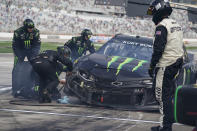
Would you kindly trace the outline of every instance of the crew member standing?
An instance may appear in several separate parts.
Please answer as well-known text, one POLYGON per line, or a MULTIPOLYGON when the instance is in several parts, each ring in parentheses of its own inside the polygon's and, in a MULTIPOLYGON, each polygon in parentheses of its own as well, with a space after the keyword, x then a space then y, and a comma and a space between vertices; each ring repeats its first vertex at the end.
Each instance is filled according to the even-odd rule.
POLYGON ((72 37, 72 39, 66 42, 65 45, 69 47, 70 48, 72 53, 71 55, 72 61, 73 61, 82 56, 82 55, 86 55, 87 51, 91 52, 89 53, 94 53, 95 51, 94 45, 93 44, 91 40, 90 41, 90 36, 91 38, 92 34, 91 30, 87 29, 85 29, 81 32, 81 36, 76 37, 72 37))
POLYGON ((14 31, 13 41, 12 44, 13 52, 15 57, 14 60, 14 65, 15 65, 19 62, 23 62, 25 57, 27 57, 29 61, 32 57, 33 57, 39 54, 40 50, 40 47, 41 43, 39 30, 35 28, 34 23, 31 19, 27 19, 23 22, 23 26, 14 31))
POLYGON ((147 14, 153 16, 152 20, 155 24, 156 26, 154 43, 153 48, 153 52, 150 66, 149 70, 149 74, 152 78, 154 75, 154 80, 153 85, 155 89, 156 100, 158 101, 160 105, 161 121, 160 126, 154 127, 151 128, 151 131, 172 131, 172 125, 174 121, 173 112, 173 106, 172 102, 174 93, 175 85, 175 78, 178 74, 179 70, 181 69, 183 62, 183 57, 184 53, 183 46, 183 32, 181 27, 176 21, 169 18, 172 12, 172 9, 168 1, 169 0, 154 0, 150 5, 148 9, 147 14))

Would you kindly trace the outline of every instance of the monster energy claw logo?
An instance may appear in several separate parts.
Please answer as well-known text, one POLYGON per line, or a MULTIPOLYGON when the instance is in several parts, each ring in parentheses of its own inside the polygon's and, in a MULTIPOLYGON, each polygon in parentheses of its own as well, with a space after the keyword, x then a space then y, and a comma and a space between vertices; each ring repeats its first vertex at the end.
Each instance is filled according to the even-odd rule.
POLYGON ((118 75, 118 74, 124 65, 130 63, 132 61, 133 61, 134 58, 128 58, 124 60, 125 61, 120 64, 119 65, 117 69, 116 75, 118 75))
POLYGON ((83 52, 84 48, 80 47, 79 46, 78 53, 81 55, 83 52))
MULTIPOLYGON (((124 62, 120 63, 117 69, 116 75, 118 75, 120 71, 124 65, 129 63, 135 59, 133 58, 127 58, 124 62)), ((139 61, 138 65, 133 68, 132 71, 133 72, 137 70, 139 69, 137 68, 140 68, 143 64, 147 62, 146 60, 142 60, 140 61, 139 61)))
POLYGON ((24 40, 25 47, 28 48, 30 47, 30 40, 26 40, 25 42, 24 40))
POLYGON ((132 70, 133 73, 135 71, 145 63, 148 61, 142 60, 141 60, 136 67, 135 66, 132 70))
POLYGON ((109 70, 109 68, 111 64, 117 61, 120 57, 121 56, 113 56, 111 60, 108 62, 107 67, 107 73, 109 70))
MULTIPOLYGON (((135 59, 133 58, 126 58, 122 63, 121 62, 117 68, 116 76, 117 75, 118 75, 120 71, 124 65, 129 63, 133 61, 135 59)), ((110 67, 112 63, 116 62, 120 57, 121 56, 113 56, 111 60, 108 62, 107 67, 107 73, 109 71, 109 67, 110 67)), ((133 72, 139 69, 143 64, 149 62, 145 60, 141 60, 137 63, 139 64, 133 68, 132 71, 133 72)))

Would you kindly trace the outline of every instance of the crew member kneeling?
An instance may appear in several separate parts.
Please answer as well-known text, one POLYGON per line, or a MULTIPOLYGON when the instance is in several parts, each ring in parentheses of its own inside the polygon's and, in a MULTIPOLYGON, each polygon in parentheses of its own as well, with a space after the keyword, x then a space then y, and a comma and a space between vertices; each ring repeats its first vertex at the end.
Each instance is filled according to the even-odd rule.
POLYGON ((51 95, 55 92, 57 92, 57 87, 60 82, 58 78, 58 75, 57 70, 60 64, 62 64, 66 66, 66 70, 59 70, 60 72, 63 71, 68 72, 66 73, 70 74, 73 68, 73 65, 70 59, 70 55, 71 53, 70 49, 66 46, 62 46, 64 47, 59 47, 58 46, 57 51, 49 50, 47 50, 35 57, 30 61, 35 72, 37 72, 40 78, 39 92, 39 102, 42 103, 47 102, 51 102, 51 95))

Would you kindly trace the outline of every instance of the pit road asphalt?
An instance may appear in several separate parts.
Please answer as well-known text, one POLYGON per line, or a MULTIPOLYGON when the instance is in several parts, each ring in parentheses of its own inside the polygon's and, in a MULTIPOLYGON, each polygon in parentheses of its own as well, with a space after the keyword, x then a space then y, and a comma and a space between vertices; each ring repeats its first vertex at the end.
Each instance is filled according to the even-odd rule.
MULTIPOLYGON (((13 54, 0 54, 0 131, 150 131, 150 127, 159 125, 159 120, 160 114, 157 112, 128 111, 120 110, 116 110, 99 107, 91 107, 84 105, 75 106, 71 106, 66 104, 58 104, 54 102, 50 105, 39 105, 35 106, 25 105, 20 105, 10 104, 10 100, 14 99, 11 94, 12 81, 11 74, 13 66, 13 54)), ((194 128, 192 127, 175 123, 173 127, 173 131, 190 131, 194 128)))

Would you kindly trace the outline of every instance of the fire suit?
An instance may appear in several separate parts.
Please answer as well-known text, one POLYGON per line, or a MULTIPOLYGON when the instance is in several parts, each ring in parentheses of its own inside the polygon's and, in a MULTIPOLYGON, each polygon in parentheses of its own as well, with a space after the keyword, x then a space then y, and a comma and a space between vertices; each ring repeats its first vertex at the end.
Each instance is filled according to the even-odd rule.
POLYGON ((15 65, 19 62, 23 62, 25 57, 27 56, 28 60, 29 60, 35 56, 39 54, 41 42, 40 38, 40 34, 38 29, 34 28, 32 32, 28 32, 26 28, 23 26, 14 31, 14 33, 12 45, 13 50, 15 58, 14 61, 14 65, 15 65))
POLYGON ((77 37, 71 37, 73 38, 64 44, 66 45, 70 48, 72 53, 71 54, 72 61, 73 61, 82 56, 82 55, 86 55, 87 51, 91 52, 89 53, 94 53, 95 51, 94 45, 93 44, 90 40, 86 40, 81 36, 77 37))
POLYGON ((51 102, 51 96, 49 95, 52 95, 59 92, 56 87, 57 87, 59 83, 58 74, 63 71, 65 72, 67 71, 71 72, 73 68, 73 66, 71 61, 69 58, 62 56, 61 56, 56 52, 58 51, 49 50, 47 50, 30 60, 30 62, 35 72, 37 72, 40 78, 40 86, 38 92, 39 90, 39 102, 51 102), (60 64, 60 63, 67 67, 66 68, 62 68, 62 67, 60 64))
POLYGON ((178 25, 176 21, 173 20, 168 18, 164 18, 157 26, 155 32, 155 38, 153 48, 153 52, 150 66, 151 70, 149 73, 151 77, 154 69, 153 88, 155 88, 155 92, 156 100, 159 102, 160 106, 160 113, 162 114, 161 119, 161 123, 160 127, 163 127, 163 129, 172 130, 172 125, 174 121, 173 114, 173 108, 172 103, 175 86, 175 78, 178 74, 178 73, 182 66, 183 62, 183 57, 184 53, 183 46, 183 35, 182 28, 178 25))

